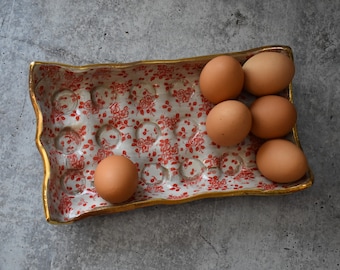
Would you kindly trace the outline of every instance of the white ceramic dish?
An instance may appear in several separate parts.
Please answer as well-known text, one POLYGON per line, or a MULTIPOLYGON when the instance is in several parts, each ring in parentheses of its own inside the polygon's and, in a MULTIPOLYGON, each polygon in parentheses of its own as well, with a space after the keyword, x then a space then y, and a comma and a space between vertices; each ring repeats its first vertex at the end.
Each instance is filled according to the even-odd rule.
MULTIPOLYGON (((199 75, 204 65, 216 55, 191 58, 162 61, 145 61, 123 64, 100 64, 84 66, 73 66, 57 63, 35 62, 30 65, 30 95, 37 118, 36 142, 44 163, 43 200, 47 221, 54 224, 67 223, 92 215, 106 214, 159 204, 175 204, 203 198, 242 195, 264 195, 285 194, 302 190, 311 186, 314 180, 310 169, 300 181, 290 184, 275 184, 263 177, 257 169, 255 161, 255 153, 263 141, 250 135, 241 144, 231 147, 220 147, 212 143, 207 136, 205 128, 205 119, 212 105, 203 98, 198 85, 199 75), (99 197, 93 185, 93 174, 98 163, 105 157, 112 154, 121 154, 130 158, 138 167, 140 177, 138 190, 132 199, 123 204, 113 205, 99 197)), ((250 57, 262 51, 274 51, 283 53, 293 58, 291 49, 286 46, 269 46, 236 53, 228 53, 243 63, 250 57)), ((249 105, 255 98, 243 91, 238 99, 249 105)), ((292 100, 292 84, 280 94, 292 100)), ((291 140, 300 146, 295 127, 289 136, 291 140)))

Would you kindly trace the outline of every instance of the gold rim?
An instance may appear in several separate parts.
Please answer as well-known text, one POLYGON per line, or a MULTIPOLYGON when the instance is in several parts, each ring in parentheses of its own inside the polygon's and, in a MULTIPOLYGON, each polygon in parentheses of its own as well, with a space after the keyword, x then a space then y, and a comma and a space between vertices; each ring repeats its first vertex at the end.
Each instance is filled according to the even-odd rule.
POLYGON ((32 102, 36 117, 36 131, 35 142, 42 159, 43 163, 44 171, 44 175, 42 188, 42 192, 43 204, 46 220, 50 222, 50 215, 48 207, 47 194, 48 180, 50 176, 50 166, 47 154, 41 142, 41 138, 43 127, 43 118, 42 113, 36 99, 34 92, 33 71, 35 64, 33 61, 30 65, 29 76, 29 89, 31 101, 32 102))
MULTIPOLYGON (((230 191, 226 192, 204 193, 179 200, 154 199, 146 201, 134 202, 125 205, 101 207, 89 212, 87 212, 72 219, 64 222, 52 219, 50 215, 48 201, 48 183, 50 176, 50 166, 48 157, 46 151, 41 142, 41 138, 43 127, 43 116, 35 96, 34 89, 33 74, 35 66, 48 64, 80 70, 102 67, 114 68, 118 69, 132 67, 137 65, 166 64, 197 61, 206 61, 220 55, 229 55, 235 57, 244 57, 251 54, 274 50, 285 51, 294 62, 292 50, 289 46, 273 45, 275 46, 265 46, 239 52, 223 53, 188 58, 184 58, 172 60, 148 60, 125 63, 108 63, 92 64, 79 66, 64 64, 56 62, 31 62, 29 70, 29 89, 31 101, 36 115, 36 131, 35 142, 42 159, 44 168, 44 175, 42 187, 42 193, 43 203, 46 221, 52 224, 56 225, 73 223, 73 222, 90 216, 116 213, 154 205, 169 205, 185 203, 200 199, 237 196, 255 195, 260 196, 283 195, 292 193, 306 189, 312 186, 314 180, 314 176, 309 166, 306 174, 308 178, 306 182, 298 185, 278 190, 265 190, 259 189, 230 191)), ((302 149, 298 134, 296 124, 292 131, 294 142, 302 149)), ((288 90, 289 100, 293 103, 293 94, 292 83, 290 83, 288 90)))

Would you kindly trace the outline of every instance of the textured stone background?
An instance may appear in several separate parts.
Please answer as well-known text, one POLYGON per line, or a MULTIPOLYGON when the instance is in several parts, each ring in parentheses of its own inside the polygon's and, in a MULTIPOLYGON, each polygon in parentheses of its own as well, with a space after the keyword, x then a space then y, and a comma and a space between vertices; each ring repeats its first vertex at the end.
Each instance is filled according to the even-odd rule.
POLYGON ((0 188, 0 269, 242 269, 340 269, 340 153, 340 56, 340 0, 310 1, 296 0, 234 1, 148 1, 67 1, 1 0, 0 8, 0 188), (308 190, 287 196, 273 197, 243 197, 208 199, 176 206, 157 206, 114 215, 89 218, 71 225, 53 226, 45 222, 41 200, 42 162, 34 142, 36 121, 28 93, 28 68, 31 61, 57 61, 76 65, 103 62, 125 62, 148 59, 169 59, 243 50, 271 44, 289 45, 293 49, 297 71, 293 83, 298 114, 298 128, 301 142, 315 175, 315 184, 308 190))

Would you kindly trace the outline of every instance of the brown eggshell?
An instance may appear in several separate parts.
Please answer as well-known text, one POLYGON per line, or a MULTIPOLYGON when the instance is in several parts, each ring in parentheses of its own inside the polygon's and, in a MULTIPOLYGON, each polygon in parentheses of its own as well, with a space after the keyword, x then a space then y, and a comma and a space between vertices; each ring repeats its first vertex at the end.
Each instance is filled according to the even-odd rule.
POLYGON ((308 168, 307 160, 304 154, 300 148, 291 142, 287 140, 281 139, 274 139, 266 142, 260 147, 256 155, 256 161, 259 171, 268 179, 274 182, 281 183, 289 183, 294 182, 300 179, 306 172, 308 168))
POLYGON ((199 82, 201 92, 204 97, 211 102, 215 104, 228 99, 232 99, 237 97, 241 92, 243 87, 244 79, 244 73, 241 64, 234 58, 230 56, 224 55, 213 58, 207 63, 203 69, 200 75, 199 82))
POLYGON ((94 185, 98 193, 101 197, 109 202, 114 203, 121 203, 127 200, 132 197, 136 190, 138 183, 138 172, 136 166, 127 158, 123 156, 114 155, 106 158, 101 161, 98 165, 95 171, 94 178, 94 185))
POLYGON ((290 101, 283 97, 274 95, 267 95, 269 96, 264 96, 257 99, 251 104, 250 109, 252 116, 252 125, 251 132, 258 137, 266 139, 272 138, 276 138, 284 136, 290 132, 294 126, 296 122, 297 118, 297 114, 296 110, 294 106, 290 101))
POLYGON ((253 56, 244 63, 243 68, 245 77, 244 80, 244 86, 247 91, 256 96, 262 96, 266 95, 275 94, 286 88, 292 80, 294 76, 295 71, 294 62, 288 57, 280 53, 274 52, 263 52, 253 56))
POLYGON ((210 137, 212 141, 221 146, 231 146, 242 142, 249 133, 251 127, 252 119, 251 114, 247 106, 242 103, 242 102, 234 100, 228 100, 220 103, 213 107, 213 108, 209 113, 206 120, 206 128, 208 136, 210 137))

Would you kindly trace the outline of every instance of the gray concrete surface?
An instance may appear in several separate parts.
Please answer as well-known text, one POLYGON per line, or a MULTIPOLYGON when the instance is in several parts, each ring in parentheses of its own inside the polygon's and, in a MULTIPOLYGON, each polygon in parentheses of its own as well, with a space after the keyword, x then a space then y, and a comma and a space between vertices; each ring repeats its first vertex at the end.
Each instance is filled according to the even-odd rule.
POLYGON ((0 269, 242 269, 340 269, 340 135, 340 56, 340 0, 312 1, 279 0, 251 1, 150 1, 78 1, 0 0, 0 167, 0 269), (224 52, 238 51, 271 44, 290 45, 294 52, 297 72, 294 79, 295 99, 299 114, 298 125, 301 142, 315 175, 315 184, 308 190, 290 195, 277 197, 243 197, 208 199, 176 206, 157 206, 114 215, 90 218, 66 226, 54 226, 45 222, 41 200, 42 162, 34 142, 36 123, 28 92, 28 64, 35 60, 63 62, 76 65, 103 62, 125 62, 147 59, 171 59, 224 52))

